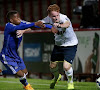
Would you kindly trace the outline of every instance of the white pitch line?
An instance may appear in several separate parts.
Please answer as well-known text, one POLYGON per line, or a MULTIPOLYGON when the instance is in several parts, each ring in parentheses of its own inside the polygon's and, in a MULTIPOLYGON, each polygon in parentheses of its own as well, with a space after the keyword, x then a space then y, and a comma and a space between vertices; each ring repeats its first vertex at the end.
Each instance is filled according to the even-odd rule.
MULTIPOLYGON (((20 84, 20 82, 10 81, 0 81, 1 82, 11 83, 15 83, 20 84)), ((35 85, 39 85, 50 86, 50 84, 45 84, 33 83, 29 83, 35 85)), ((67 87, 67 83, 66 85, 57 85, 56 83, 56 86, 61 87, 67 87)), ((83 87, 81 86, 76 86, 75 84, 75 87, 83 87)))
MULTIPOLYGON (((8 81, 0 81, 1 82, 11 83, 15 83, 20 84, 20 82, 8 81)), ((30 84, 37 85, 41 85, 50 86, 50 84, 40 84, 36 83, 32 83, 30 84)), ((61 86, 59 87, 63 86, 61 87, 67 87, 63 85, 57 85, 55 86, 61 86)))

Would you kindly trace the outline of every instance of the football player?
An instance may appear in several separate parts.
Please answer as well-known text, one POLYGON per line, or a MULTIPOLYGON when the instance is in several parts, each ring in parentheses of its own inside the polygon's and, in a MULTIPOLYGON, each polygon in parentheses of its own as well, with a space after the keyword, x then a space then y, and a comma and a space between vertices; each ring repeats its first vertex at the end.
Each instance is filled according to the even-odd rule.
POLYGON ((38 25, 38 22, 34 23, 33 21, 32 23, 21 20, 21 19, 18 12, 16 11, 9 11, 7 15, 8 22, 5 27, 4 34, 4 42, 2 50, 0 54, 0 59, 3 64, 6 68, 8 70, 0 70, 0 74, 3 75, 11 75, 15 74, 20 77, 20 82, 24 85, 24 89, 29 90, 34 90, 31 86, 27 81, 26 78, 26 74, 27 76, 28 72, 24 63, 24 62, 20 56, 19 56, 17 51, 22 39, 22 34, 26 31, 32 30, 29 28, 32 27, 41 28, 35 25, 38 25), (22 33, 18 33, 21 29, 22 31, 22 33))
MULTIPOLYGON (((72 26, 70 19, 65 15, 60 13, 60 7, 56 4, 52 4, 54 5, 50 5, 47 10, 48 12, 48 16, 43 19, 40 21, 37 22, 42 22, 42 25, 41 23, 40 27, 42 26, 43 28, 43 23, 53 25, 54 28, 57 28, 55 29, 51 28, 51 30, 54 34, 55 38, 55 43, 54 48, 51 55, 50 68, 51 72, 54 76, 55 77, 54 81, 50 84, 50 88, 53 89, 55 86, 56 82, 60 81, 58 80, 61 79, 61 74, 59 74, 57 62, 62 61, 63 61, 63 67, 66 75, 68 79, 68 89, 74 89, 73 78, 73 74, 72 63, 75 56, 77 50, 78 40, 72 26)), ((44 26, 45 28, 45 25, 44 26)))

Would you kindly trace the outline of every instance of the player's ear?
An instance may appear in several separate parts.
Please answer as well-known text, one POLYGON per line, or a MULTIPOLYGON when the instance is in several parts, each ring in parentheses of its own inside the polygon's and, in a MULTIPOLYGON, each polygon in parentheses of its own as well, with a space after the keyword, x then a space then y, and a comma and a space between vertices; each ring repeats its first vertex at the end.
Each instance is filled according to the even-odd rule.
POLYGON ((13 22, 13 19, 10 18, 10 22, 13 22))

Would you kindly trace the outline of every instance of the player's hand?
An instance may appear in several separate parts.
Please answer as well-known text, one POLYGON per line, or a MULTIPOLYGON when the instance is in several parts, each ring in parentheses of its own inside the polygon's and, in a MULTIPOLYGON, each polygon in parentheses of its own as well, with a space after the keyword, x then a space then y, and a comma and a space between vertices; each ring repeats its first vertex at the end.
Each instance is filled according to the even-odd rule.
POLYGON ((56 28, 52 27, 51 30, 52 33, 57 34, 58 32, 58 30, 56 28))
POLYGON ((16 37, 19 38, 22 36, 25 31, 23 30, 17 30, 16 33, 16 37))
POLYGON ((23 33, 27 31, 31 31, 31 28, 28 28, 24 30, 17 30, 16 33, 16 37, 19 38, 23 35, 23 33))
POLYGON ((34 23, 36 24, 34 25, 41 27, 41 28, 45 28, 45 24, 42 23, 44 22, 38 21, 34 23))
POLYGON ((57 27, 61 27, 59 23, 54 23, 53 26, 57 28, 57 27))

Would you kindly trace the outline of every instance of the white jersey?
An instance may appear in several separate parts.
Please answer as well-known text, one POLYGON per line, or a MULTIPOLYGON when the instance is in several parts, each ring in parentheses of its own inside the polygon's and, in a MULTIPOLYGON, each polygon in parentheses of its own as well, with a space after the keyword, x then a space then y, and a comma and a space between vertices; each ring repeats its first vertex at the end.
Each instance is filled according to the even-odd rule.
MULTIPOLYGON (((68 17, 67 16, 60 13, 60 22, 58 22, 62 24, 65 23, 67 21, 69 21, 70 22, 70 26, 67 28, 56 28, 60 31, 58 32, 64 31, 64 33, 59 34, 55 34, 55 45, 60 46, 73 46, 78 44, 78 41, 75 33, 73 29, 72 25, 68 17)), ((52 19, 48 16, 41 20, 43 23, 48 23, 53 24, 52 19)))

